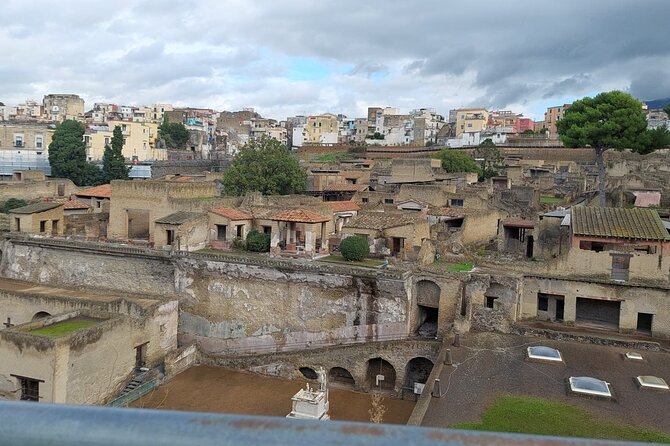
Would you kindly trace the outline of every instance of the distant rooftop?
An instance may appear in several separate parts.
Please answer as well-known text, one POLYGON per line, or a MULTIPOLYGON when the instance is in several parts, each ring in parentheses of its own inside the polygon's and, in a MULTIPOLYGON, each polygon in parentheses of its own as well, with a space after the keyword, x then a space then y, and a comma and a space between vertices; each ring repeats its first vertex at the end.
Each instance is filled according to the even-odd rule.
POLYGON ((17 208, 11 210, 8 212, 15 214, 31 214, 43 212, 57 208, 63 205, 59 203, 49 202, 40 202, 17 208))
POLYGON ((572 210, 571 222, 573 235, 616 238, 648 240, 670 241, 670 237, 656 210, 644 209, 604 208, 580 206, 574 206, 572 210))

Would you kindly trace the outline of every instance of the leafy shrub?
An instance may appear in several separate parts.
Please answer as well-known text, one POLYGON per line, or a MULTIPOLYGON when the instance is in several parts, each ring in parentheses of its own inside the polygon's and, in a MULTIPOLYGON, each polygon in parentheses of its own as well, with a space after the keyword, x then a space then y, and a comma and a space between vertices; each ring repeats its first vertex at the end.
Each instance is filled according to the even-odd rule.
POLYGON ((232 240, 232 244, 233 248, 240 250, 244 250, 246 249, 246 245, 245 240, 240 237, 236 237, 232 240))
POLYGON ((270 248, 270 236, 267 234, 261 233, 255 230, 251 230, 247 235, 246 240, 246 249, 253 252, 269 252, 270 248))
POLYGON ((369 246, 367 240, 357 236, 349 236, 342 240, 339 246, 340 251, 344 259, 352 261, 359 261, 365 258, 369 255, 369 246))
POLYGON ((0 205, 0 212, 4 213, 8 213, 10 210, 25 206, 28 204, 25 200, 21 199, 13 198, 11 198, 6 201, 0 205))

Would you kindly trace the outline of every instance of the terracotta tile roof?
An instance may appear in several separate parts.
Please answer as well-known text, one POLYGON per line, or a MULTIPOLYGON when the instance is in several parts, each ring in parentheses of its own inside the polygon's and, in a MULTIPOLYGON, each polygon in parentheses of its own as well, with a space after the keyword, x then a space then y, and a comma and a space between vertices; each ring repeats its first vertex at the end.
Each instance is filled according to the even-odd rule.
POLYGON ((90 205, 77 199, 71 199, 63 203, 63 206, 65 210, 71 210, 86 209, 90 208, 90 205))
POLYGON ((325 203, 330 206, 333 211, 336 212, 359 211, 361 208, 359 205, 351 201, 334 201, 325 203))
POLYGON ((245 220, 249 220, 253 218, 251 214, 243 211, 231 208, 216 208, 208 210, 213 213, 224 217, 230 220, 234 221, 245 220))
POLYGON ((106 184, 98 186, 89 188, 77 192, 75 195, 79 196, 88 197, 111 198, 111 184, 106 184))
POLYGON ((411 212, 407 213, 393 212, 374 212, 368 212, 360 213, 343 226, 346 228, 352 228, 382 230, 402 226, 419 223, 426 220, 419 213, 411 212))
POLYGON ((279 221, 284 221, 306 223, 320 223, 330 221, 332 217, 327 217, 323 215, 319 214, 315 212, 303 209, 293 209, 275 214, 272 218, 272 220, 279 221))
POLYGON ((575 235, 629 239, 670 241, 670 237, 657 212, 651 209, 600 208, 596 207, 574 206, 571 210, 571 217, 572 233, 575 235))
POLYGON ((535 222, 532 220, 528 220, 517 218, 515 219, 508 219, 503 221, 503 226, 506 227, 521 228, 530 229, 534 228, 535 222))

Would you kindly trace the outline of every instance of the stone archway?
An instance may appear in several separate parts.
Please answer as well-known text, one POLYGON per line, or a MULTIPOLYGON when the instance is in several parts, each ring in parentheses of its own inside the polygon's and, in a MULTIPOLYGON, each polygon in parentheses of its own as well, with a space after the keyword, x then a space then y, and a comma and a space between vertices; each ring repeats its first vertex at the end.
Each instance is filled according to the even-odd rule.
POLYGON ((367 363, 366 384, 370 389, 393 390, 395 389, 396 379, 396 372, 394 367, 387 361, 378 357, 370 359, 367 363), (383 375, 383 380, 377 380, 378 375, 383 375))
POLYGON ((315 370, 309 367, 300 367, 299 370, 303 377, 310 380, 315 380, 319 377, 318 376, 315 370))
POLYGON ((332 367, 329 372, 328 379, 329 383, 337 387, 355 388, 355 380, 352 375, 347 369, 340 367, 332 367))
POLYGON ((413 389, 415 383, 424 384, 427 382, 434 365, 432 361, 424 357, 415 357, 407 363, 405 371, 405 388, 409 389, 413 389))
POLYGON ((31 321, 35 321, 37 320, 46 318, 51 316, 51 314, 45 311, 39 311, 32 317, 31 321))

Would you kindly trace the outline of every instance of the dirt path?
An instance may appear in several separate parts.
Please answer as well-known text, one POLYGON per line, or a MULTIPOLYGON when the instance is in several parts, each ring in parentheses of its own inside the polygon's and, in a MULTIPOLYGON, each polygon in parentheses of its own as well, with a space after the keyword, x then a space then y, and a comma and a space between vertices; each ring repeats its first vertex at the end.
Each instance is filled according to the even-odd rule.
MULTIPOLYGON (((291 398, 305 383, 212 367, 194 367, 182 373, 150 394, 132 404, 132 407, 214 412, 254 415, 284 416, 291 411, 291 398)), ((332 420, 360 421, 369 422, 370 395, 331 387, 330 392, 330 415, 332 420)), ((414 406, 414 402, 385 398, 384 403, 387 409, 384 419, 384 423, 405 424, 414 406)))

